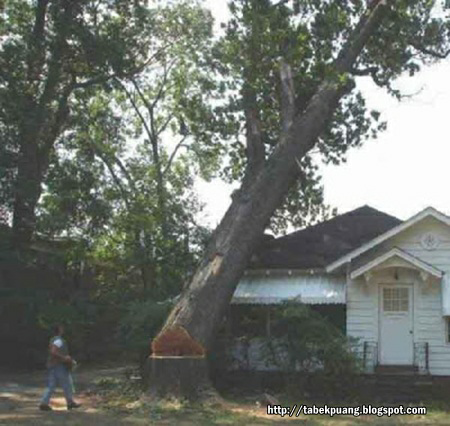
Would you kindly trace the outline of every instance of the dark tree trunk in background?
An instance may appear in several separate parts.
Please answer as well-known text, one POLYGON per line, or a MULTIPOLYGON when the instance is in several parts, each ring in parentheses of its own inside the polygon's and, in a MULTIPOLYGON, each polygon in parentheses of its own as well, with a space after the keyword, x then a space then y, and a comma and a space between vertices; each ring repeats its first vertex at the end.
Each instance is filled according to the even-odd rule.
POLYGON ((74 3, 67 0, 61 1, 61 13, 55 24, 55 40, 48 59, 48 66, 42 91, 39 95, 39 84, 47 53, 45 45, 45 29, 48 0, 39 0, 36 5, 33 32, 28 48, 27 73, 27 93, 22 100, 26 105, 26 112, 21 120, 19 140, 20 145, 17 175, 15 185, 13 223, 13 232, 15 245, 20 247, 28 244, 31 240, 35 230, 36 208, 42 190, 41 186, 48 167, 50 153, 68 115, 68 99, 74 87, 72 82, 63 81, 63 66, 66 53, 68 32, 73 18, 74 8, 74 3))
POLYGON ((41 194, 41 174, 38 157, 37 144, 23 144, 20 153, 16 182, 13 219, 14 239, 17 245, 25 244, 31 240, 33 232, 35 228, 35 208, 41 194))
MULTIPOLYGON (((350 73, 358 56, 369 38, 379 26, 386 7, 385 2, 379 2, 368 10, 357 25, 352 35, 343 48, 335 62, 336 75, 331 79, 322 83, 301 114, 294 116, 289 101, 284 102, 282 114, 284 130, 273 153, 249 182, 242 185, 241 190, 234 194, 232 203, 214 234, 199 266, 190 284, 184 291, 172 311, 158 337, 152 345, 153 353, 158 356, 173 355, 158 341, 176 329, 183 329, 192 341, 192 347, 199 345, 206 350, 210 349, 216 331, 221 323, 236 287, 273 213, 280 205, 290 187, 298 177, 300 170, 299 162, 314 145, 334 112, 339 100, 354 87, 353 80, 336 78, 350 73)), ((181 354, 189 355, 186 339, 180 339, 178 349, 181 354)), ((281 66, 282 78, 290 79, 285 67, 281 66)), ((285 93, 283 99, 294 99, 293 93, 285 93)), ((286 92, 293 84, 282 84, 286 92)), ((169 357, 165 367, 167 371, 171 362, 169 357)), ((174 361, 173 368, 177 368, 174 361)))

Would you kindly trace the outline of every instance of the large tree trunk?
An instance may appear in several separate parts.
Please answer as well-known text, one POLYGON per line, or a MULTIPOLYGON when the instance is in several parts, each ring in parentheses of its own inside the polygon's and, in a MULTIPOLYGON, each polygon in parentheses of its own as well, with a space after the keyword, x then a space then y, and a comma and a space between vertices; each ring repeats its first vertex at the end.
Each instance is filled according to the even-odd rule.
POLYGON ((39 198, 41 194, 41 176, 39 164, 37 144, 28 144, 26 143, 21 146, 15 189, 15 194, 13 220, 14 242, 19 246, 26 244, 30 241, 35 227, 35 209, 39 198))
MULTIPOLYGON (((336 73, 334 77, 322 83, 302 114, 294 118, 291 125, 283 132, 275 150, 260 172, 234 196, 230 207, 215 232, 203 258, 189 286, 185 289, 152 347, 155 356, 173 355, 174 348, 180 355, 190 355, 189 348, 199 345, 206 351, 211 346, 215 333, 223 318, 236 286, 272 215, 298 175, 301 160, 313 146, 334 112, 341 97, 354 87, 353 81, 347 78, 358 56, 369 38, 379 26, 387 1, 379 1, 370 8, 360 21, 335 62, 336 73), (183 339, 168 346, 158 344, 167 336, 180 329, 185 331, 192 341, 190 343, 183 339)), ((152 389, 159 384, 153 382, 152 389)))
POLYGON ((20 247, 29 244, 35 230, 36 208, 42 189, 42 182, 48 167, 51 150, 68 116, 67 102, 73 88, 71 84, 61 87, 67 35, 73 16, 74 2, 64 0, 61 5, 62 12, 56 30, 55 41, 51 50, 48 68, 42 88, 42 92, 39 96, 38 82, 41 78, 42 69, 46 58, 45 41, 45 29, 48 0, 39 0, 36 5, 33 34, 28 47, 27 74, 27 92, 22 100, 27 107, 20 126, 20 146, 17 175, 15 185, 13 223, 13 233, 15 245, 20 247))

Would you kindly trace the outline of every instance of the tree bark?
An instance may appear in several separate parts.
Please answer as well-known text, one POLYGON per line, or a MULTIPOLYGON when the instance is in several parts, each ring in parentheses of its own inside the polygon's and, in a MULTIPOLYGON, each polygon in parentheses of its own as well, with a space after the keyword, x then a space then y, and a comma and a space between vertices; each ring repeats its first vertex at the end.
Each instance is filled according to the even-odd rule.
POLYGON ((18 172, 16 179, 13 220, 13 224, 14 240, 17 246, 22 246, 31 240, 33 232, 35 228, 35 208, 41 194, 41 173, 39 165, 39 154, 36 144, 22 144, 19 154, 18 172))
POLYGON ((62 4, 62 11, 58 20, 55 24, 56 32, 55 41, 49 61, 47 74, 41 95, 35 99, 32 94, 36 92, 36 82, 41 76, 43 64, 46 52, 44 45, 45 23, 48 1, 42 0, 37 3, 33 36, 28 47, 29 52, 27 78, 27 84, 30 93, 25 95, 23 99, 27 109, 20 126, 20 145, 14 204, 13 221, 13 232, 15 245, 19 247, 26 245, 30 242, 35 229, 35 223, 36 217, 35 210, 42 191, 41 184, 47 170, 51 150, 67 116, 67 103, 73 87, 71 83, 67 83, 65 87, 61 87, 63 83, 63 64, 66 51, 66 41, 69 29, 69 25, 73 17, 73 10, 74 4, 66 0, 62 4), (51 108, 52 101, 57 103, 56 109, 51 108))
MULTIPOLYGON (((348 74, 368 39, 379 26, 386 7, 386 1, 382 1, 365 13, 334 63, 335 75, 322 83, 302 114, 295 117, 289 128, 282 132, 276 148, 261 170, 249 185, 237 192, 227 212, 215 232, 203 258, 190 284, 184 291, 169 316, 158 337, 160 338, 176 329, 183 329, 195 343, 208 350, 213 342, 215 332, 220 325, 235 289, 262 234, 272 215, 299 174, 299 162, 315 144, 317 139, 332 116, 340 99, 354 87, 353 81, 348 78, 348 74)), ((185 353, 186 339, 180 339, 180 352, 185 353)), ((290 113, 286 111, 285 117, 289 117, 290 113)))
POLYGON ((204 356, 151 356, 148 361, 148 369, 149 395, 156 399, 170 395, 177 398, 191 400, 189 401, 203 400, 206 398, 214 398, 215 394, 210 383, 206 359, 204 356))

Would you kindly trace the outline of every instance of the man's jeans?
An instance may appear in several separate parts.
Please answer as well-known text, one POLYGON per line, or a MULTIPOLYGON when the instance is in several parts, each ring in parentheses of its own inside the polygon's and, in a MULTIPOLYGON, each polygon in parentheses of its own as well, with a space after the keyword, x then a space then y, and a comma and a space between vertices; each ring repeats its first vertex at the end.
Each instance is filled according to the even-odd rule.
POLYGON ((51 397, 55 389, 58 384, 62 387, 67 403, 73 402, 72 382, 71 375, 68 369, 62 364, 57 365, 49 368, 48 371, 48 387, 41 401, 42 404, 48 405, 51 397))

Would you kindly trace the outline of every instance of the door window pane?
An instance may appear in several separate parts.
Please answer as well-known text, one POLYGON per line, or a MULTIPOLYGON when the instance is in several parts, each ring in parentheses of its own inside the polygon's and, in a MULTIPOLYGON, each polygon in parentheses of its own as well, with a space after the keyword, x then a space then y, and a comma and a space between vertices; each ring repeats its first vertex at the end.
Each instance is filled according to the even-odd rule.
POLYGON ((383 310, 386 312, 408 312, 409 308, 409 288, 399 287, 395 287, 391 288, 383 288, 383 310))

